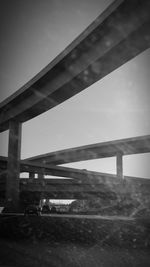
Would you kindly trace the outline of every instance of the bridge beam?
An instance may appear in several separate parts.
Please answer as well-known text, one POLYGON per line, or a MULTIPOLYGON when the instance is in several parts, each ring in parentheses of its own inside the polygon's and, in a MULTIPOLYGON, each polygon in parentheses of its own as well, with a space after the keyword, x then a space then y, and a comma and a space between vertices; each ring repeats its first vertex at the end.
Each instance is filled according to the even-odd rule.
POLYGON ((6 189, 6 204, 8 209, 18 209, 19 201, 19 184, 20 166, 20 162, 21 142, 21 123, 18 122, 14 120, 11 120, 9 123, 9 138, 8 157, 7 170, 6 189))
POLYGON ((22 122, 24 122, 32 118, 37 116, 70 98, 104 77, 145 50, 150 47, 150 15, 150 2, 142 0, 116 0, 72 43, 44 69, 18 91, 0 104, 0 132, 1 132, 9 128, 9 121, 13 118, 22 122))
POLYGON ((142 136, 123 139, 112 141, 99 143, 83 146, 66 149, 49 153, 43 154, 29 158, 25 159, 31 162, 44 164, 46 165, 51 164, 55 165, 59 165, 67 163, 82 161, 94 159, 112 157, 116 157, 117 153, 121 153, 123 155, 128 155, 145 153, 149 153, 150 151, 150 135, 145 135, 147 136, 142 136))

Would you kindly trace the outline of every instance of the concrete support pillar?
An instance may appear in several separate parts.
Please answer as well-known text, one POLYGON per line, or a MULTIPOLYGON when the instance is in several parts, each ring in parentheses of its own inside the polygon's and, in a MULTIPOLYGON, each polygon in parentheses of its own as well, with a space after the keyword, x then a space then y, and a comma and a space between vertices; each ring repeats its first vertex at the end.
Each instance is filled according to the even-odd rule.
POLYGON ((38 179, 44 179, 44 173, 38 173, 38 179))
POLYGON ((116 165, 117 171, 117 177, 123 179, 123 156, 121 152, 118 152, 116 157, 117 161, 116 159, 116 164, 117 166, 116 165))
POLYGON ((35 177, 35 173, 30 172, 29 175, 29 179, 34 179, 35 177))
POLYGON ((8 162, 7 169, 8 171, 6 183, 6 209, 11 210, 9 211, 17 210, 19 206, 19 185, 20 167, 20 163, 21 143, 21 123, 17 122, 18 121, 11 120, 9 123, 9 137, 8 156, 8 162))

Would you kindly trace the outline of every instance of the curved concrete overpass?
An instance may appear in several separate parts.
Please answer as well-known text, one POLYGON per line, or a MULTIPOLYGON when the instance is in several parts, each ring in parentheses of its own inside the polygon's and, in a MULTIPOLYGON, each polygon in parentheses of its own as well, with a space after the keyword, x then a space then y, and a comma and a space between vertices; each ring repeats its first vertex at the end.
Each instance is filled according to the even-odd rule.
POLYGON ((26 159, 27 160, 31 162, 37 163, 50 164, 58 165, 68 163, 88 160, 102 158, 117 156, 118 153, 121 153, 122 156, 127 155, 137 154, 144 153, 149 153, 150 151, 150 135, 145 135, 147 136, 142 136, 138 137, 123 139, 112 141, 99 143, 83 146, 67 149, 53 152, 39 155, 37 156, 26 159))
POLYGON ((150 2, 145 0, 117 0, 109 6, 107 10, 101 15, 69 46, 53 61, 35 77, 14 94, 0 104, 0 132, 8 129, 10 120, 14 120, 22 123, 50 109, 68 99, 102 78, 146 49, 150 47, 150 2))

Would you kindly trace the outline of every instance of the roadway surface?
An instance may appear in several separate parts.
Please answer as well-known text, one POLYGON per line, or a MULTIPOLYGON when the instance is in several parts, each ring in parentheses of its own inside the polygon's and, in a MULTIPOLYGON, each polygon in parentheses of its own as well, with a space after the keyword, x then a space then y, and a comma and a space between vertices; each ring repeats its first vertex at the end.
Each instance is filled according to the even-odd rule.
MULTIPOLYGON (((103 220, 116 221, 114 220, 123 221, 134 221, 135 219, 134 217, 120 216, 110 216, 94 215, 72 214, 42 214, 39 216, 44 217, 51 217, 56 218, 54 217, 60 218, 58 217, 63 218, 67 218, 84 219, 89 219, 93 220, 91 219, 103 220)), ((0 214, 0 217, 2 217, 6 218, 10 216, 12 217, 13 216, 25 216, 24 213, 2 213, 4 214, 0 214)), ((25 215, 28 216, 37 216, 35 215, 25 215)))

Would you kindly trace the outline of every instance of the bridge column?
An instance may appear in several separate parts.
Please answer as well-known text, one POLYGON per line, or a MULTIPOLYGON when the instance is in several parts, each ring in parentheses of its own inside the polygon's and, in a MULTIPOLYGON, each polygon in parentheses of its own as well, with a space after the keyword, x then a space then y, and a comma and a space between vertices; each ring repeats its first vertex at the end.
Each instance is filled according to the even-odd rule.
POLYGON ((121 152, 117 152, 116 159, 116 163, 117 167, 116 165, 117 171, 117 177, 123 179, 123 156, 121 152))
POLYGON ((38 179, 44 179, 44 173, 38 173, 38 179))
POLYGON ((9 121, 9 137, 8 156, 8 162, 7 169, 8 171, 6 183, 6 210, 10 211, 17 210, 19 206, 19 186, 20 166, 20 162, 19 164, 20 159, 21 147, 21 123, 14 120, 9 121))
POLYGON ((35 173, 30 172, 29 175, 29 179, 34 179, 35 177, 35 173))

